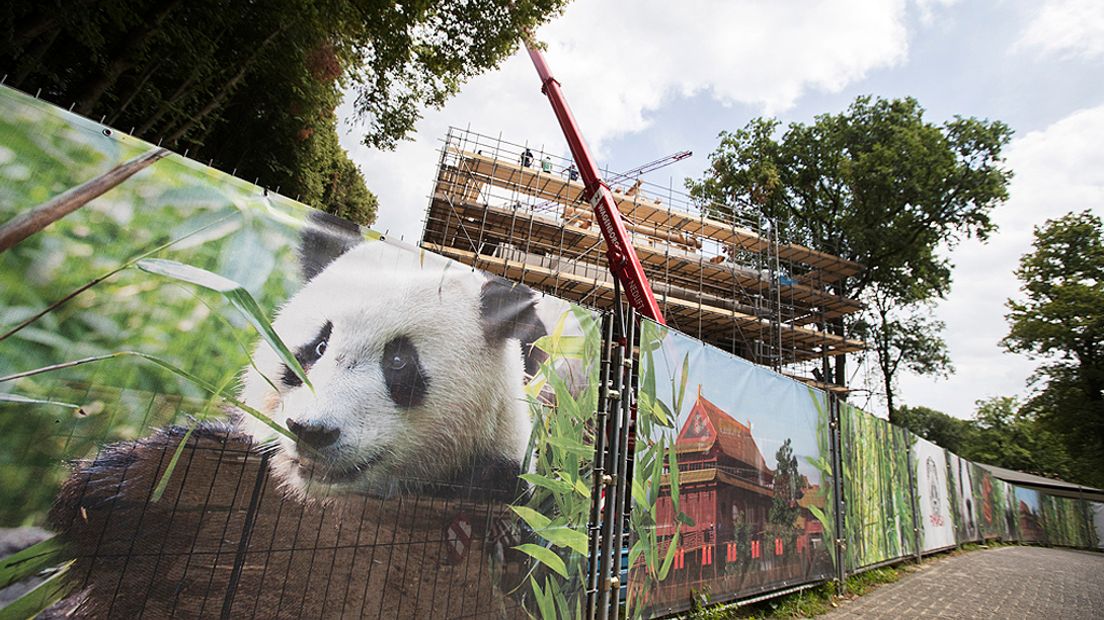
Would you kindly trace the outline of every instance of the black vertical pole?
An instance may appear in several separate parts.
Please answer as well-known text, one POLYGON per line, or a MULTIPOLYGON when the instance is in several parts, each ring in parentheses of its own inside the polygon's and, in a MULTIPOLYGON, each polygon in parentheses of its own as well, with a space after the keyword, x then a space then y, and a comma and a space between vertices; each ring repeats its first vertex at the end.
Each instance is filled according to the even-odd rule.
POLYGON ((607 312, 603 317, 600 369, 600 381, 595 422, 596 435, 595 442, 595 455, 593 465, 592 493, 588 529, 589 542, 588 573, 586 597, 586 618, 592 620, 596 617, 598 588, 600 571, 601 541, 601 512, 600 508, 605 477, 606 443, 607 400, 612 358, 614 349, 612 334, 613 319, 607 312))
POLYGON ((618 444, 620 451, 616 456, 615 494, 616 502, 610 510, 610 515, 614 523, 613 541, 615 553, 610 586, 612 601, 610 617, 616 619, 620 617, 620 599, 621 577, 621 558, 625 546, 624 535, 625 512, 631 507, 631 500, 629 496, 628 463, 630 456, 630 433, 635 431, 635 374, 635 355, 633 354, 639 317, 635 311, 629 308, 624 347, 626 354, 623 359, 625 379, 623 385, 621 405, 621 430, 618 444))
POLYGON ((609 618, 611 582, 614 571, 614 552, 619 549, 621 542, 614 537, 616 517, 621 511, 617 507, 619 502, 617 478, 618 470, 618 460, 622 452, 622 421, 624 406, 627 402, 626 394, 627 376, 627 322, 620 294, 620 287, 615 283, 615 295, 612 364, 610 370, 611 384, 607 392, 607 409, 609 413, 605 431, 609 438, 610 447, 607 451, 604 481, 605 499, 601 527, 601 545, 599 567, 597 620, 609 618))
POLYGON ((905 433, 909 479, 909 492, 910 502, 912 509, 912 519, 914 538, 915 559, 918 564, 921 560, 921 541, 918 502, 918 489, 915 471, 912 446, 913 444, 913 438, 911 432, 905 428, 905 433))
POLYGON ((835 520, 835 538, 831 542, 836 559, 836 572, 837 590, 840 595, 844 594, 844 586, 846 575, 845 561, 847 540, 845 530, 846 523, 845 506, 843 495, 842 437, 840 419, 839 397, 832 394, 828 394, 829 415, 830 447, 833 472, 834 506, 835 520))

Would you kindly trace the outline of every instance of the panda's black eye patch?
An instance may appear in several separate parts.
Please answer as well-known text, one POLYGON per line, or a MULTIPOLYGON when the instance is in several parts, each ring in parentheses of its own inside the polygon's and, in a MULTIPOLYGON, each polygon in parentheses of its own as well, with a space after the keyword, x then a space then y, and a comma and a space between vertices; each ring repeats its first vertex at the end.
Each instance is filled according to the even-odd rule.
MULTIPOLYGON (((326 321, 319 333, 309 342, 297 348, 295 352, 295 357, 302 367, 307 370, 324 355, 328 347, 328 341, 331 336, 333 327, 331 321, 326 321)), ((281 378, 284 384, 291 387, 301 386, 303 381, 285 364, 281 378)))
POLYGON ((428 387, 428 380, 420 363, 416 346, 405 336, 397 336, 385 344, 381 360, 381 367, 390 397, 397 405, 404 408, 415 407, 422 403, 426 395, 428 387))

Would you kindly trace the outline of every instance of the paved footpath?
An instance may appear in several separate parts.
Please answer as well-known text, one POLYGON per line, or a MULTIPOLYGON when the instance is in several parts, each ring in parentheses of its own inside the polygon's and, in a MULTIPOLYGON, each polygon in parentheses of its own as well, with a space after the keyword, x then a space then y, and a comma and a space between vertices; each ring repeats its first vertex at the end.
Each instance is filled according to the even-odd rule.
POLYGON ((1104 618, 1104 553, 1040 547, 1011 546, 970 552, 955 556, 935 559, 902 576, 897 582, 880 586, 864 596, 839 603, 839 608, 819 617, 828 620, 863 618, 936 618, 977 619, 1062 618, 1081 619, 1104 618))

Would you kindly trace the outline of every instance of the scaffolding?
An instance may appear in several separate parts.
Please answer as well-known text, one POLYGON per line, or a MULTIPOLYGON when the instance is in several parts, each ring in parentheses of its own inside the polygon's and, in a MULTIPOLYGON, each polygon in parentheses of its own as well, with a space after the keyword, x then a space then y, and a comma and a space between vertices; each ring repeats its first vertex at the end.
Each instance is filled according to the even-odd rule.
MULTIPOLYGON (((702 341, 832 391, 847 389, 813 378, 827 357, 863 350, 865 343, 829 331, 836 318, 862 310, 859 301, 833 293, 832 285, 863 270, 860 264, 802 246, 781 242, 771 222, 752 209, 702 203, 675 189, 607 173, 626 228, 669 325, 702 341)), ((545 151, 543 147, 511 142, 453 126, 444 139, 423 230, 421 247, 548 293, 592 307, 607 308, 613 303, 614 283, 605 261, 605 246, 572 161, 545 151)))

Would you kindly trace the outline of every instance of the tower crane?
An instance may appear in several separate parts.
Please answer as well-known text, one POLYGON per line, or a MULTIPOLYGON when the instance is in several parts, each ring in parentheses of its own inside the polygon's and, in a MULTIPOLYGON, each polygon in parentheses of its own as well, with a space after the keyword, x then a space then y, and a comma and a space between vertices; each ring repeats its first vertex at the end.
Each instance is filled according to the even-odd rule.
POLYGON ((692 151, 681 151, 665 157, 664 157, 610 177, 607 182, 613 183, 637 177, 672 164, 687 158, 693 155, 692 151))
MULTIPOLYGON (((607 184, 612 184, 630 179, 639 177, 645 174, 667 166, 693 155, 692 151, 680 151, 673 154, 636 167, 626 171, 614 174, 607 179, 607 184)), ((558 200, 548 200, 538 204, 533 207, 533 211, 542 211, 558 204, 558 200)), ((576 175, 579 173, 574 171, 576 175)))

